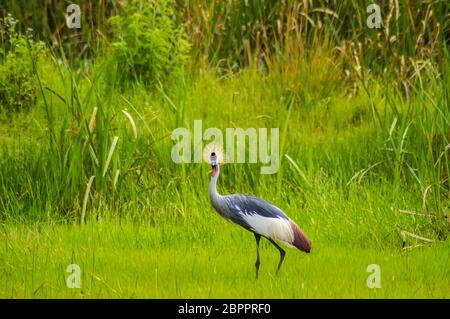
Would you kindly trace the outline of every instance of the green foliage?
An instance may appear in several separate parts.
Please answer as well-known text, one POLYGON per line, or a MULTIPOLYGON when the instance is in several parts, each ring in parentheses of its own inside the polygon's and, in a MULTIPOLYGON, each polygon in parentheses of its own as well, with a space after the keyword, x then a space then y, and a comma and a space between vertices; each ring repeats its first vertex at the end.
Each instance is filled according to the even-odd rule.
POLYGON ((91 58, 100 53, 105 41, 105 36, 107 28, 107 19, 111 16, 120 11, 120 6, 123 1, 109 0, 99 0, 93 1, 89 0, 65 1, 40 1, 18 0, 2 0, 0 7, 0 17, 5 16, 10 13, 19 20, 17 26, 19 31, 24 32, 29 27, 33 28, 36 39, 44 41, 48 46, 52 46, 56 52, 64 51, 66 56, 73 65, 82 59, 91 58), (72 3, 80 5, 81 15, 81 29, 71 29, 66 26, 67 6, 72 3))
POLYGON ((312 253, 305 254, 293 249, 286 249, 286 257, 279 274, 275 273, 279 257, 278 251, 266 240, 262 238, 260 246, 261 265, 259 279, 255 280, 254 263, 256 256, 255 240, 252 234, 224 221, 218 216, 212 215, 202 220, 191 219, 180 225, 175 225, 169 220, 161 221, 154 227, 143 222, 133 223, 126 219, 91 221, 85 226, 49 223, 4 225, 0 233, 0 298, 178 298, 182 299, 195 298, 332 298, 446 298, 450 297, 449 276, 450 241, 438 243, 432 247, 417 248, 401 252, 395 249, 348 246, 336 241, 323 242, 314 237, 312 253), (71 273, 66 271, 68 264, 78 264, 81 269, 81 289, 67 289, 67 282, 71 273), (368 289, 367 281, 373 273, 367 271, 368 265, 375 263, 381 267, 381 289, 368 289))
MULTIPOLYGON (((14 203, 21 206, 23 212, 48 211, 52 217, 74 219, 84 222, 87 205, 99 207, 115 202, 118 195, 117 191, 121 183, 136 176, 129 171, 147 158, 136 159, 135 148, 145 140, 138 139, 135 121, 126 109, 119 109, 114 106, 118 97, 111 87, 95 79, 100 79, 108 63, 106 62, 91 74, 93 82, 86 82, 84 77, 68 68, 66 62, 54 60, 52 64, 45 71, 51 74, 39 72, 36 75, 41 84, 46 83, 41 89, 45 110, 44 117, 40 119, 45 123, 46 127, 42 134, 44 141, 35 149, 22 151, 15 155, 22 160, 17 163, 6 164, 12 155, 7 147, 3 151, 5 163, 1 181, 5 183, 12 182, 10 173, 15 170, 22 170, 20 162, 27 163, 26 174, 17 178, 12 191, 6 200, 9 204, 14 203), (22 199, 15 196, 25 190, 27 181, 36 178, 35 188, 22 199), (52 84, 47 86, 50 79, 52 84)), ((40 219, 43 215, 30 213, 27 217, 40 219)), ((140 149, 146 149, 141 145, 140 149)))
POLYGON ((189 1, 177 0, 179 11, 178 17, 186 25, 194 47, 194 55, 214 65, 218 64, 227 68, 250 65, 257 59, 261 64, 269 56, 275 53, 282 54, 287 60, 293 50, 315 50, 325 42, 334 47, 347 57, 351 69, 363 67, 370 69, 373 73, 393 72, 403 79, 414 73, 416 64, 429 57, 441 56, 448 37, 449 23, 446 17, 448 10, 448 1, 369 1, 361 0, 345 1, 323 0, 305 1, 237 0, 193 0, 189 1), (370 29, 366 22, 370 14, 367 9, 372 2, 380 5, 382 27, 370 29))
MULTIPOLYGON (((409 2, 390 1, 382 3, 383 29, 365 29, 366 5, 363 1, 200 1, 178 1, 176 13, 170 1, 99 1, 91 6, 88 0, 79 2, 83 13, 81 38, 104 36, 110 55, 98 49, 95 62, 78 52, 93 52, 93 42, 74 41, 82 50, 48 55, 37 64, 42 46, 16 31, 17 23, 2 29, 0 83, 11 92, 2 104, 21 102, 11 109, 27 108, 37 98, 37 106, 0 125, 0 243, 0 292, 0 297, 317 297, 448 297, 449 258, 450 94, 449 55, 442 36, 448 33, 448 24, 442 22, 446 10, 443 1, 419 1, 405 9, 409 2), (279 276, 273 276, 278 253, 262 243, 263 275, 258 283, 254 281, 253 259, 245 253, 255 244, 252 236, 239 227, 225 223, 211 207, 207 193, 210 173, 209 164, 175 164, 171 159, 171 132, 178 127, 192 128, 193 120, 202 119, 204 127, 280 128, 280 167, 276 175, 260 175, 259 164, 224 164, 218 187, 221 193, 250 193, 275 203, 303 228, 313 242, 313 251, 308 256, 291 250, 279 276), (61 272, 72 262, 79 263, 84 273, 82 290, 67 289, 61 272), (367 264, 379 263, 382 268, 384 289, 367 289, 367 264), (182 73, 189 47, 184 26, 193 44, 192 68, 182 73), (101 24, 110 15, 110 44, 101 24), (77 70, 72 55, 81 54, 83 67, 77 70), (40 92, 37 96, 33 78, 38 80, 40 92), (114 2, 114 11, 106 9, 114 2), (147 89, 158 84, 158 90, 147 89)), ((59 7, 40 22, 63 15, 65 2, 28 2, 22 8, 59 7)), ((48 41, 58 26, 64 26, 64 19, 45 27, 48 41)), ((25 10, 20 23, 25 24, 30 12, 25 10)), ((66 36, 75 31, 62 28, 66 36)), ((36 23, 36 13, 29 18, 36 23)))
POLYGON ((168 0, 160 1, 150 1, 134 0, 126 4, 120 14, 109 19, 112 33, 112 48, 113 62, 121 72, 123 81, 131 79, 140 80, 153 86, 159 82, 165 82, 178 76, 186 62, 188 51, 190 46, 182 26, 176 24, 172 17, 174 13, 172 1, 168 0))
POLYGON ((43 46, 43 42, 34 42, 29 31, 26 35, 18 33, 16 30, 17 21, 10 14, 4 19, 0 19, 0 37, 2 44, 0 48, 0 110, 5 110, 8 112, 17 112, 28 109, 35 104, 37 91, 37 84, 33 72, 33 63, 31 59, 37 60, 42 52, 43 46))

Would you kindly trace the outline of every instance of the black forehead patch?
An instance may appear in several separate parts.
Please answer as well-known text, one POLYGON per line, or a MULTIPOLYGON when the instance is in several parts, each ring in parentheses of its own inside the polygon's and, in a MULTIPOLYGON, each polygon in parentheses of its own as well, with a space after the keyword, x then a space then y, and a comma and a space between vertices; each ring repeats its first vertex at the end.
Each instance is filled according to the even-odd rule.
POLYGON ((213 152, 212 151, 211 156, 216 156, 215 152, 213 152))

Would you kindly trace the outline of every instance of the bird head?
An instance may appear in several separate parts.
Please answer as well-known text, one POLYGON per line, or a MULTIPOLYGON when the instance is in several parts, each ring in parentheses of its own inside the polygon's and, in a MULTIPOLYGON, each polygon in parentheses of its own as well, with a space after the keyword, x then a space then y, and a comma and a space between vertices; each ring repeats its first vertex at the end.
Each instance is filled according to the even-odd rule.
POLYGON ((215 152, 212 152, 210 157, 212 170, 212 176, 214 177, 217 173, 218 169, 218 165, 219 165, 217 156, 215 152))

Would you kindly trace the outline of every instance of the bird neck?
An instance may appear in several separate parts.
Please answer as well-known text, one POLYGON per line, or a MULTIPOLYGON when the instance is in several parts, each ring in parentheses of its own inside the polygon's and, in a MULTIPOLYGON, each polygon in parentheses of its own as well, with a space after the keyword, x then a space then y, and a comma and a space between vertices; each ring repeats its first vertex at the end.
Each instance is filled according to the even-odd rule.
POLYGON ((220 168, 218 164, 217 168, 217 172, 216 172, 215 176, 211 176, 211 178, 209 188, 209 193, 211 202, 214 208, 218 209, 220 205, 221 195, 217 192, 217 188, 216 187, 218 177, 220 173, 220 168))

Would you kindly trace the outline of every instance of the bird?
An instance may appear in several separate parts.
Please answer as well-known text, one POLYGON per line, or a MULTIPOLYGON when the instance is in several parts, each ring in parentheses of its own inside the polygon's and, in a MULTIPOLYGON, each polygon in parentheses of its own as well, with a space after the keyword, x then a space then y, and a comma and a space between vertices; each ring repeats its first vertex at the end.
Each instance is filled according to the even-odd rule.
POLYGON ((256 241, 257 249, 257 256, 255 264, 256 272, 256 279, 258 279, 258 275, 260 264, 259 244, 261 237, 265 238, 273 245, 277 248, 280 254, 280 258, 276 272, 278 273, 283 262, 286 252, 278 245, 276 241, 281 242, 289 247, 294 247, 306 253, 310 253, 311 249, 311 242, 303 230, 278 207, 269 202, 254 196, 240 194, 224 195, 220 195, 217 190, 216 184, 220 173, 220 168, 218 158, 215 152, 212 152, 210 156, 211 166, 212 169, 209 190, 210 201, 212 206, 222 217, 239 225, 253 233, 256 241))

